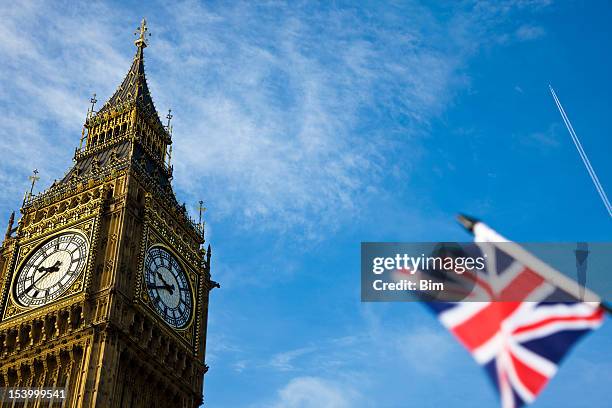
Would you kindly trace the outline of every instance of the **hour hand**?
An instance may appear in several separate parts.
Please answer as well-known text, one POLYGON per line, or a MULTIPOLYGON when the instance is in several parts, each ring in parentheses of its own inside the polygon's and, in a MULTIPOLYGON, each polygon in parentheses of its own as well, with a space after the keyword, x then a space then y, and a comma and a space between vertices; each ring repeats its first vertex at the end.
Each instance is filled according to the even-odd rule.
POLYGON ((54 265, 47 269, 50 272, 55 272, 59 271, 59 267, 61 266, 62 262, 58 260, 59 261, 56 261, 54 265))
POLYGON ((158 271, 157 270, 157 275, 159 279, 163 282, 164 285, 169 286, 170 286, 165 280, 162 274, 158 271))
POLYGON ((61 266, 62 262, 58 260, 52 266, 48 267, 44 267, 42 266, 37 268, 38 271, 43 272, 55 272, 59 270, 59 266, 61 266))
POLYGON ((174 289, 174 285, 170 285, 166 283, 165 283, 162 285, 149 284, 148 287, 150 289, 163 289, 167 290, 172 296, 174 289))

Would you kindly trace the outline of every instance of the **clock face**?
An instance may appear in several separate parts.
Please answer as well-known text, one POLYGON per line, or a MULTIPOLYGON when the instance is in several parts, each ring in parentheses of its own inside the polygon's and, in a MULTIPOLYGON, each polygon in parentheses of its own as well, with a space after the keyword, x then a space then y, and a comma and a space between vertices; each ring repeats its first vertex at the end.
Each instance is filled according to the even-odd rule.
POLYGON ((14 286, 14 296, 18 303, 27 307, 34 307, 46 304, 58 298, 72 285, 82 272, 85 266, 88 254, 88 241, 80 234, 71 232, 58 235, 47 241, 25 260, 18 272, 14 286))
POLYGON ((165 249, 160 247, 153 247, 148 251, 144 266, 145 276, 145 282, 149 297, 153 307, 160 316, 171 326, 175 328, 181 328, 187 325, 191 317, 192 311, 192 292, 186 274, 177 259, 165 249))

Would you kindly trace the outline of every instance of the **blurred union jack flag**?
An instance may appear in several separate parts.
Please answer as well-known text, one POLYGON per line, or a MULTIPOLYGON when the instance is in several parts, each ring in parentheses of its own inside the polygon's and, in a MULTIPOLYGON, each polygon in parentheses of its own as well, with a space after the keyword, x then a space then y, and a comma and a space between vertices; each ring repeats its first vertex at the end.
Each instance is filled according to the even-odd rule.
MULTIPOLYGON (((605 313, 599 302, 582 302, 578 300, 579 290, 586 290, 551 268, 516 244, 509 242, 482 223, 473 226, 478 248, 486 255, 486 273, 465 272, 461 278, 470 280, 472 293, 480 292, 478 299, 482 299, 482 292, 488 296, 488 301, 468 302, 432 302, 426 303, 437 315, 442 324, 467 348, 477 362, 484 367, 499 393, 503 408, 516 408, 531 403, 555 373, 561 360, 582 336, 601 325, 605 313)), ((593 293, 589 292, 589 300, 598 299, 593 293)))

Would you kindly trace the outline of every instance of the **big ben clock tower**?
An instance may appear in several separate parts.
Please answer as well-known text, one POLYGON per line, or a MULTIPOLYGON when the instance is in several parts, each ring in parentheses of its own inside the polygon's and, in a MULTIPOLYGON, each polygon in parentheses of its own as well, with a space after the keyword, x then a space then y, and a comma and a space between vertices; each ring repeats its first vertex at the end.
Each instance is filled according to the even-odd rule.
MULTIPOLYGON (((161 123, 145 79, 144 58, 146 23, 144 19, 139 29, 133 62, 124 80, 109 100, 96 112, 92 108, 86 120, 79 148, 75 151, 74 164, 64 177, 36 196, 26 195, 18 223, 14 225, 12 216, 0 253, 0 388, 53 387, 65 389, 65 399, 27 403, 33 407, 198 407, 202 402, 206 338, 209 292, 217 285, 210 276, 210 245, 204 250, 204 224, 194 222, 176 199, 171 185, 172 169, 170 162, 171 128, 161 123)), ((17 403, 0 401, 2 407, 17 403)))

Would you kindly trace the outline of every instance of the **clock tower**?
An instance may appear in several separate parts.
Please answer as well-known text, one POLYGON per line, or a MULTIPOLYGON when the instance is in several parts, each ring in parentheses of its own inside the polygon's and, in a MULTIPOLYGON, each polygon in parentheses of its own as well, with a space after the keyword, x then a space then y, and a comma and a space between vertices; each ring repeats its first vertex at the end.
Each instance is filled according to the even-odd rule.
MULTIPOLYGON (((217 284, 210 276, 211 247, 204 249, 204 224, 194 222, 176 199, 172 186, 170 114, 166 127, 160 120, 147 85, 144 66, 147 27, 144 19, 139 29, 133 62, 123 82, 98 112, 94 111, 93 99, 74 158, 74 164, 64 176, 39 195, 26 194, 19 219, 15 226, 12 215, 0 253, 0 388, 53 387, 65 389, 65 400, 39 401, 27 406, 88 407, 196 407, 202 403, 206 340, 209 293, 217 284)), ((14 406, 5 399, 0 406, 14 406)))

